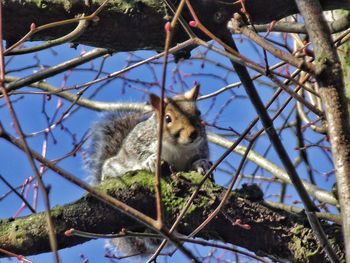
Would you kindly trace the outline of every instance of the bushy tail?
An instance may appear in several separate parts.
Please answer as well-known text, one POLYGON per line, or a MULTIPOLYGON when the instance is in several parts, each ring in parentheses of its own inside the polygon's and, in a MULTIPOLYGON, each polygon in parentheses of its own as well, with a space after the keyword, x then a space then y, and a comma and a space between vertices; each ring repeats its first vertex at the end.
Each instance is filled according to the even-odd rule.
MULTIPOLYGON (((86 153, 85 167, 89 174, 89 178, 95 183, 101 182, 102 173, 102 167, 105 161, 118 153, 124 140, 137 124, 147 119, 148 114, 137 113, 133 112, 114 112, 103 114, 100 120, 92 125, 86 153)), ((134 261, 144 262, 147 253, 153 253, 161 241, 149 238, 146 239, 134 237, 122 237, 124 238, 112 239, 106 245, 109 251, 120 256, 127 256, 140 255, 137 257, 130 258, 134 261)))
POLYGON ((100 120, 91 127, 89 140, 87 148, 87 155, 85 159, 85 167, 89 175, 89 179, 96 183, 101 181, 102 166, 107 159, 116 155, 121 147, 123 141, 133 128, 139 123, 145 119, 146 115, 142 113, 118 111, 103 114, 100 120))
MULTIPOLYGON (((110 254, 114 256, 121 257, 130 258, 129 262, 137 263, 140 262, 146 262, 148 257, 154 254, 154 253, 161 243, 162 239, 146 238, 140 237, 131 236, 127 237, 123 237, 111 239, 106 242, 105 247, 110 254)), ((166 252, 170 252, 169 251, 165 249, 166 252)))

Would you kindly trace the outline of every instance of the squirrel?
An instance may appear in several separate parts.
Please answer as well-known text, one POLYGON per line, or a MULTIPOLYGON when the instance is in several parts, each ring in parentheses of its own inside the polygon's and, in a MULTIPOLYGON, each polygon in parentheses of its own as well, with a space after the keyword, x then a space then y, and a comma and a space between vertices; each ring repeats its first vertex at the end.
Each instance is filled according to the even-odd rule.
MULTIPOLYGON (((129 171, 145 169, 155 173, 156 166, 158 137, 159 118, 161 103, 161 98, 154 94, 150 94, 149 100, 153 110, 152 114, 118 111, 106 115, 92 127, 92 133, 87 152, 86 168, 95 182, 99 182, 107 178, 120 176, 129 171)), ((164 111, 162 148, 161 159, 167 163, 172 171, 185 171, 194 170, 204 175, 210 168, 212 164, 209 160, 209 150, 205 127, 201 119, 201 113, 195 104, 199 93, 200 84, 196 84, 191 90, 173 97, 164 99, 164 111)), ((150 253, 150 244, 157 244, 151 239, 139 239, 132 237, 124 237, 122 238, 114 239, 109 242, 117 252, 127 255, 150 253)))

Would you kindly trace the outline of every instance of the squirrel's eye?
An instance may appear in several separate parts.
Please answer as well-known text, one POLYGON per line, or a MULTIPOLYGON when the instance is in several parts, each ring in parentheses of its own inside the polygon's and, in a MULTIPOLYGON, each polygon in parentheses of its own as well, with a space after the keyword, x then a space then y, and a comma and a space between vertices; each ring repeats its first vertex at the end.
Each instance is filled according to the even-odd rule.
POLYGON ((172 122, 172 120, 171 116, 167 114, 166 116, 165 114, 165 119, 166 123, 168 123, 172 122))

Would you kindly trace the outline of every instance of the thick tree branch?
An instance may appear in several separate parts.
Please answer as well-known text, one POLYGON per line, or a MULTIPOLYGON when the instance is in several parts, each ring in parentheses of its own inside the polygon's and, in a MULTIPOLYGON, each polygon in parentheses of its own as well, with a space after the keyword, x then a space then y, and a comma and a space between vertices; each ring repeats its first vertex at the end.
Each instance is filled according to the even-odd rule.
MULTIPOLYGON (((171 14, 162 1, 147 0, 137 1, 122 1, 110 0, 107 6, 99 15, 99 21, 94 25, 89 26, 82 35, 74 42, 93 46, 113 49, 117 51, 126 51, 142 49, 162 49, 165 37, 163 27, 166 20, 171 14)), ((95 1, 89 6, 90 1, 72 1, 64 0, 42 1, 33 1, 13 0, 4 2, 4 38, 11 44, 17 41, 28 32, 31 24, 42 25, 60 20, 68 19, 82 13, 89 14, 93 13, 104 0, 95 1)), ((231 18, 233 13, 239 12, 241 6, 230 1, 222 1, 210 0, 208 1, 193 1, 195 9, 202 22, 216 35, 220 36, 227 21, 231 18)), ((278 20, 292 14, 297 13, 297 9, 293 0, 245 0, 246 11, 250 14, 253 22, 257 24, 268 23, 274 20, 278 20)), ((65 35, 74 29, 76 25, 72 24, 68 26, 63 26, 40 32, 32 37, 32 40, 52 40, 65 35)), ((341 0, 321 0, 324 10, 340 8, 350 9, 350 2, 341 0)), ((173 43, 183 42, 187 37, 185 33, 178 31, 174 36, 173 43)))
POLYGON ((314 47, 316 72, 316 79, 320 88, 320 95, 325 108, 326 117, 328 124, 328 133, 331 143, 338 188, 338 197, 341 208, 343 223, 343 228, 346 246, 347 261, 350 261, 350 183, 350 131, 347 103, 344 90, 344 85, 340 60, 333 45, 329 29, 322 14, 322 10, 319 1, 295 0, 304 19, 307 30, 311 41, 314 47))
MULTIPOLYGON (((205 239, 214 239, 241 246, 261 255, 282 260, 289 260, 295 262, 324 262, 324 256, 316 242, 310 242, 310 238, 314 240, 311 229, 307 225, 304 214, 290 214, 269 206, 258 200, 257 202, 249 201, 260 195, 260 191, 255 187, 241 189, 240 194, 233 192, 222 213, 205 228, 198 236, 205 239), (242 223, 250 225, 250 231, 238 226, 232 226, 232 220, 241 219, 242 223), (253 189, 257 196, 245 194, 253 189), (312 245, 307 248, 303 248, 304 241, 312 245)), ((105 204, 100 202, 90 195, 86 195, 78 201, 68 205, 55 207, 52 211, 52 215, 57 233, 58 244, 61 249, 88 241, 88 239, 77 237, 65 237, 64 232, 71 228, 96 233, 117 233, 123 228, 136 231, 144 231, 144 226, 105 204)), ((45 225, 45 219, 43 214, 37 214, 16 219, 5 219, 0 222, 0 243, 4 249, 23 255, 42 253, 50 250, 45 225)), ((142 211, 154 217, 155 211, 154 203, 153 179, 152 175, 145 172, 133 172, 119 178, 107 180, 97 188, 142 211)), ((164 207, 166 212, 166 221, 169 225, 175 219, 177 214, 189 195, 193 192, 201 177, 193 172, 175 176, 162 181, 164 207)), ((204 186, 190 211, 179 226, 178 231, 183 234, 189 234, 192 230, 206 219, 209 214, 217 205, 225 189, 208 181, 204 186)), ((340 257, 344 258, 341 232, 339 226, 324 224, 324 228, 330 239, 334 241, 334 247, 340 257)))

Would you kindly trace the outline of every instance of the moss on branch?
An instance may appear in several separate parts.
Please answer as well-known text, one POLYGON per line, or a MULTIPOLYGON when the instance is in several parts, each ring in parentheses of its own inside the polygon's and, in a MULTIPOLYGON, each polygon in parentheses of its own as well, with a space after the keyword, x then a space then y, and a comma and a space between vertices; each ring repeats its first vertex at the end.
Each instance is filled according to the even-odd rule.
MULTIPOLYGON (((219 213, 215 219, 198 234, 200 238, 219 240, 244 247, 260 255, 300 262, 319 262, 325 258, 319 247, 313 238, 304 216, 288 213, 265 206, 261 200, 256 202, 250 201, 250 197, 240 191, 240 193, 233 192, 224 208, 224 213, 219 213), (231 223, 237 219, 241 219, 242 223, 251 225, 249 231, 231 223)), ((136 231, 146 230, 144 226, 118 211, 99 201, 87 193, 79 200, 73 203, 52 208, 52 215, 57 234, 58 244, 60 248, 68 247, 88 241, 86 238, 64 236, 64 232, 71 228, 96 233, 117 233, 123 228, 136 231)), ((0 221, 0 243, 2 248, 12 252, 24 255, 30 255, 50 251, 45 218, 43 214, 34 214, 29 216, 15 219, 4 219, 0 221)), ((128 173, 121 177, 108 179, 96 187, 102 191, 153 217, 155 213, 153 182, 153 175, 143 171, 128 173)), ((183 173, 162 180, 163 203, 165 208, 167 224, 171 225, 183 205, 196 188, 202 176, 193 173, 183 173)), ((179 233, 188 234, 204 221, 213 210, 217 207, 225 189, 209 181, 204 184, 189 211, 178 228, 179 233)), ((343 245, 339 226, 324 224, 325 231, 332 237, 331 241, 339 255, 343 257, 343 245)))

